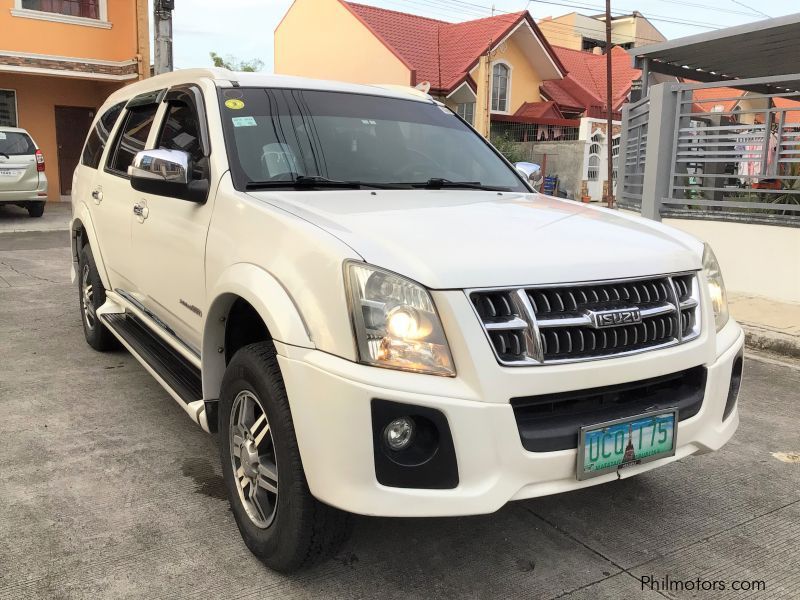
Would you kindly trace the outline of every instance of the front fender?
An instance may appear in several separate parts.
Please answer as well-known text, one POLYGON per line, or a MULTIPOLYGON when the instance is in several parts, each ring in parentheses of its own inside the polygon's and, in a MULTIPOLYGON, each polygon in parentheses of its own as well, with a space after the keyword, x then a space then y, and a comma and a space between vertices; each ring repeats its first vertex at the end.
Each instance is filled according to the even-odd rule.
POLYGON ((78 237, 78 233, 81 229, 88 240, 97 269, 104 287, 107 291, 111 289, 110 282, 105 266, 100 246, 98 242, 94 226, 88 206, 82 202, 77 203, 73 203, 73 214, 70 226, 71 249, 73 262, 72 269, 72 280, 74 284, 77 271, 77 263, 80 250, 78 237))
POLYGON ((225 320, 232 304, 238 298, 245 300, 254 308, 263 320, 273 339, 286 344, 308 348, 315 347, 307 327, 292 297, 276 278, 262 268, 250 263, 238 263, 227 268, 216 282, 210 295, 211 300, 204 325, 202 348, 202 373, 204 398, 210 400, 217 399, 225 367, 224 343, 225 339, 225 320))

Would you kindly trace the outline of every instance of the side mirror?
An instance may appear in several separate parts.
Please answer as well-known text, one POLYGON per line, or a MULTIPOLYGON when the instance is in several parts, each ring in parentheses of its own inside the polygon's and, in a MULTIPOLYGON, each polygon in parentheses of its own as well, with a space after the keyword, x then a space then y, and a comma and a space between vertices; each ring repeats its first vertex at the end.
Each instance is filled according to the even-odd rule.
POLYGON ((209 184, 207 180, 191 181, 191 158, 187 152, 176 150, 154 149, 138 152, 135 156, 133 162, 128 168, 132 189, 145 193, 176 198, 189 201, 201 203, 205 202, 208 196, 209 184))
POLYGON ((542 174, 540 166, 538 164, 527 162, 516 162, 514 165, 517 170, 526 180, 533 187, 535 191, 540 192, 544 178, 542 174))

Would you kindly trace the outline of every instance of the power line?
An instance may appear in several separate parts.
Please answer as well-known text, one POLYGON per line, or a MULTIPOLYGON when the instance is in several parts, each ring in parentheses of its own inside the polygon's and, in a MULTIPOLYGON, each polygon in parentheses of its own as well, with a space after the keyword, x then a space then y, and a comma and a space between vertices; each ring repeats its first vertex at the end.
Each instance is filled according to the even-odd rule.
MULTIPOLYGON (((718 13, 722 13, 747 16, 754 16, 755 13, 750 10, 750 12, 745 12, 736 10, 719 8, 720 7, 712 7, 707 4, 701 4, 679 0, 658 0, 665 3, 677 5, 704 9, 718 13)), ((741 4, 735 0, 731 1, 741 4)), ((746 5, 741 5, 747 7, 746 5)))
POLYGON ((749 9, 755 13, 759 14, 767 18, 771 18, 769 14, 764 13, 764 12, 749 6, 738 0, 730 0, 734 3, 749 9))

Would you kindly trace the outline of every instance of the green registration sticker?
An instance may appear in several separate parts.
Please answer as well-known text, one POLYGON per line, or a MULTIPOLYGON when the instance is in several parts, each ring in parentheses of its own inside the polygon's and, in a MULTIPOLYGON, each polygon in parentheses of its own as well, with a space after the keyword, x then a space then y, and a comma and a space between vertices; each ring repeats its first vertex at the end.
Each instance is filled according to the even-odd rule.
POLYGON ((622 468, 674 455, 676 435, 677 409, 672 408, 581 428, 578 451, 577 479, 582 480, 612 472, 622 468))
POLYGON ((255 118, 251 116, 244 116, 242 117, 233 117, 232 120, 234 127, 252 127, 257 126, 257 122, 255 118))

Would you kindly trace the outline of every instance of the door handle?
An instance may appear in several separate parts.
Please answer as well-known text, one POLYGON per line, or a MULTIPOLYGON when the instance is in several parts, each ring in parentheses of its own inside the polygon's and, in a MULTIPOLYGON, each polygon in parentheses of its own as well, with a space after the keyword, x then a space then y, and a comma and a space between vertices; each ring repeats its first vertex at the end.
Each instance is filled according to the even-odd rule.
POLYGON ((147 206, 144 202, 134 204, 133 208, 133 212, 136 216, 138 221, 142 224, 149 214, 149 210, 147 206))
POLYGON ((102 201, 103 197, 103 194, 101 190, 97 189, 91 192, 92 199, 93 198, 94 199, 96 204, 98 204, 102 201))

